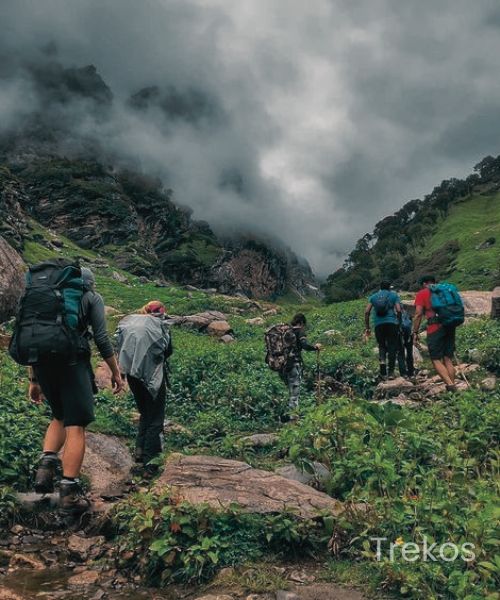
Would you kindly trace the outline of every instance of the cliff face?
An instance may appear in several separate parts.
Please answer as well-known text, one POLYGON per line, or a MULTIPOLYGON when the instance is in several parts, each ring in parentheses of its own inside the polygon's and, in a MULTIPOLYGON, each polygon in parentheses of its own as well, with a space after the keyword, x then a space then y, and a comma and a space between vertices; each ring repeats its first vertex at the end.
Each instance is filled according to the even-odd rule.
POLYGON ((161 181, 129 171, 119 171, 95 161, 50 157, 18 157, 13 161, 3 164, 0 173, 0 214, 2 218, 2 234, 15 248, 22 249, 23 240, 29 230, 27 223, 28 217, 69 238, 82 248, 95 250, 112 260, 116 265, 137 275, 163 278, 185 284, 216 288, 222 292, 231 294, 238 292, 257 298, 276 297, 288 291, 295 291, 300 295, 314 293, 312 272, 306 265, 302 265, 290 250, 278 247, 267 241, 257 241, 249 236, 224 240, 218 238, 207 223, 192 220, 189 209, 177 206, 172 200, 173 192, 162 188, 161 181))

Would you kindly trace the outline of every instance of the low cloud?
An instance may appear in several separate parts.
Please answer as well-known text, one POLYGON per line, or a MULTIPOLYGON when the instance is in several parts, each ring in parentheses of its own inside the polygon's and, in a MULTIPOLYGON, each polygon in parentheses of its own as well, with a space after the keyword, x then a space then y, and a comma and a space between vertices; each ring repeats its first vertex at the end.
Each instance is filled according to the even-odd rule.
POLYGON ((248 229, 276 236, 308 259, 319 274, 333 272, 359 236, 372 229, 375 222, 414 197, 423 196, 444 178, 466 175, 485 154, 499 154, 498 130, 500 98, 498 10, 494 1, 444 0, 438 4, 430 0, 366 0, 355 3, 327 0, 255 0, 243 3, 218 0, 87 0, 83 2, 6 0, 0 6, 3 31, 0 43, 0 133, 43 123, 72 133, 59 142, 61 152, 101 151, 161 177, 166 186, 174 188, 177 202, 193 207, 195 217, 207 220, 217 230, 248 229), (70 71, 94 64, 97 72, 70 71))

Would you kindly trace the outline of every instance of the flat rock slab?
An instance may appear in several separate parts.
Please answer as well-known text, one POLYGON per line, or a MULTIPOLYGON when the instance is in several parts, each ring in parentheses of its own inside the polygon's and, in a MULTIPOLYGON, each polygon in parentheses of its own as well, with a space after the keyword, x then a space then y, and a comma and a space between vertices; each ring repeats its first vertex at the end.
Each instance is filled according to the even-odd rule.
POLYGON ((337 515, 344 511, 342 503, 301 483, 289 480, 274 473, 254 468, 243 462, 203 455, 187 456, 173 453, 167 460, 162 474, 153 487, 153 492, 160 493, 169 489, 181 500, 195 505, 205 503, 216 508, 224 509, 235 503, 246 512, 265 514, 289 511, 304 519, 317 518, 321 512, 337 515))
POLYGON ((463 300, 466 316, 475 316, 490 315, 492 304, 492 292, 482 291, 466 291, 460 293, 463 300))
POLYGON ((31 492, 29 493, 17 493, 17 499, 22 509, 33 513, 42 512, 49 512, 57 509, 59 505, 59 494, 57 493, 46 494, 42 495, 31 492))
POLYGON ((124 442, 119 437, 89 432, 86 438, 87 445, 82 473, 89 478, 93 495, 108 498, 123 496, 125 489, 125 484, 129 477, 133 462, 130 452, 124 442))

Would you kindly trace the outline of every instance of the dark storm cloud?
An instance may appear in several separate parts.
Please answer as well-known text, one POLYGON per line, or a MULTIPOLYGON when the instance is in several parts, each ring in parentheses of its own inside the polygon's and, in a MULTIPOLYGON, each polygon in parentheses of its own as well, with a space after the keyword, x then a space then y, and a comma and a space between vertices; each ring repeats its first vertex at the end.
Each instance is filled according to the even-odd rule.
POLYGON ((215 228, 242 227, 276 234, 308 259, 321 274, 333 271, 360 235, 373 228, 374 223, 412 198, 424 195, 444 178, 466 175, 484 155, 500 153, 499 119, 500 95, 498 8, 496 1, 440 0, 367 0, 356 2, 321 0, 258 0, 235 2, 228 0, 43 0, 4 0, 0 6, 0 76, 1 130, 22 122, 41 109, 55 123, 69 123, 75 135, 66 141, 98 139, 104 149, 157 175, 175 189, 178 201, 193 207, 196 217, 208 220, 215 228), (101 88, 104 103, 73 90, 71 98, 47 100, 46 71, 48 62, 58 63, 74 88, 68 69, 93 64, 114 98, 106 105, 107 92, 101 88))

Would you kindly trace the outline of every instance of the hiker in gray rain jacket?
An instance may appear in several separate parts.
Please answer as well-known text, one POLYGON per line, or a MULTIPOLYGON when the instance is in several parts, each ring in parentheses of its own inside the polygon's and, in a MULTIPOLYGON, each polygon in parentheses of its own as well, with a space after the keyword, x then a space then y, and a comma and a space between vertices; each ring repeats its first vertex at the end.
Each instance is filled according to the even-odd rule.
POLYGON ((167 370, 167 360, 173 352, 170 333, 166 320, 165 306, 160 301, 151 301, 142 308, 139 314, 129 315, 120 321, 115 335, 121 372, 125 374, 140 414, 140 418, 136 442, 135 458, 137 465, 147 479, 154 476, 158 470, 157 466, 149 464, 162 451, 162 436, 165 413, 166 393, 168 383, 167 370))

